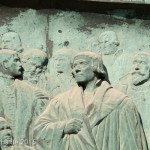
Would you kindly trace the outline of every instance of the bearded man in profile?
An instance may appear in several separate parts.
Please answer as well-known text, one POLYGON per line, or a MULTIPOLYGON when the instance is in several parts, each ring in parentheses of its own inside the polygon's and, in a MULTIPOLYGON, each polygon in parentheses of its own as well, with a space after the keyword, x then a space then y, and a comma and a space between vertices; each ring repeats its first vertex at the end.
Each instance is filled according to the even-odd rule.
POLYGON ((32 144, 33 136, 32 122, 39 114, 40 110, 42 106, 41 105, 40 109, 38 105, 45 102, 47 97, 43 93, 37 92, 37 89, 23 81, 17 79, 21 77, 22 77, 23 71, 22 65, 21 65, 19 56, 18 56, 17 52, 10 50, 6 49, 4 50, 0 50, 0 81, 1 85, 0 92, 0 117, 1 117, 5 118, 8 122, 12 130, 14 136, 14 140, 19 141, 27 141, 27 145, 28 145, 32 144))
POLYGON ((144 130, 146 135, 149 147, 150 147, 150 119, 147 118, 149 118, 150 110, 150 98, 149 100, 150 94, 150 53, 146 52, 140 52, 133 56, 133 58, 131 72, 127 74, 127 75, 120 79, 120 83, 117 85, 119 90, 120 90, 132 98, 138 109, 138 110, 140 113, 143 123, 144 130))

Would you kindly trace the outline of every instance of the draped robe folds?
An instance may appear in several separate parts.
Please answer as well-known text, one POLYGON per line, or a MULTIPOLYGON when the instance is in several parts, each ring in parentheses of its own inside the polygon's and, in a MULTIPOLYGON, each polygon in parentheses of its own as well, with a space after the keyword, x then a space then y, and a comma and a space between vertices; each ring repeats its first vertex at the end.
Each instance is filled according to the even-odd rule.
POLYGON ((23 81, 20 81, 16 79, 12 88, 15 88, 14 93, 11 93, 11 95, 8 94, 6 90, 7 90, 7 87, 2 87, 0 91, 1 95, 0 96, 0 116, 5 118, 9 123, 12 129, 13 134, 14 136, 15 144, 25 144, 30 145, 35 144, 33 138, 33 130, 32 126, 33 122, 38 115, 39 117, 39 107, 36 106, 40 103, 39 101, 41 101, 45 104, 45 100, 37 100, 34 93, 37 89, 23 81))
POLYGON ((77 85, 75 80, 72 75, 73 74, 68 75, 67 73, 67 75, 63 73, 58 73, 55 77, 51 77, 53 80, 52 79, 53 83, 50 83, 53 85, 53 89, 52 92, 54 96, 57 96, 59 94, 67 91, 74 86, 77 85))
POLYGON ((63 93, 52 100, 44 112, 40 115, 35 124, 34 132, 34 136, 37 141, 37 149, 40 150, 148 150, 146 140, 140 120, 138 112, 135 106, 132 102, 127 96, 111 87, 106 81, 103 81, 96 91, 93 97, 87 106, 85 107, 83 103, 83 91, 81 87, 76 87, 67 92, 63 93), (76 118, 83 121, 83 126, 80 131, 76 134, 64 134, 64 130, 66 122, 72 118, 76 118))

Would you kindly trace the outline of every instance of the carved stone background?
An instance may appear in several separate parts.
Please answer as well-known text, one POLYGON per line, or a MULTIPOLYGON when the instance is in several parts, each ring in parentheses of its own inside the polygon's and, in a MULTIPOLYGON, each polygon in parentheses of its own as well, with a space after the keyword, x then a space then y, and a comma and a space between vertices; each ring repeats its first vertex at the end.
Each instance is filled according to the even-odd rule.
MULTIPOLYGON (((40 49, 48 54, 49 58, 48 68, 48 72, 52 77, 56 77, 55 63, 55 59, 53 57, 59 49, 71 49, 77 52, 87 50, 93 51, 98 53, 100 49, 98 39, 101 33, 108 31, 113 31, 117 34, 120 44, 117 48, 121 51, 116 55, 111 56, 107 55, 103 55, 103 60, 107 70, 108 74, 108 78, 111 84, 117 87, 117 86, 121 79, 131 72, 133 56, 139 52, 150 52, 150 16, 144 17, 136 17, 134 10, 119 10, 109 11, 104 14, 93 13, 83 12, 67 11, 57 10, 39 10, 27 9, 7 8, 5 7, 0 9, 0 30, 1 38, 4 33, 12 31, 19 34, 22 42, 22 46, 25 52, 32 48, 40 49)), ((150 145, 150 121, 149 117, 150 111, 149 106, 150 108, 150 91, 146 89, 147 93, 141 94, 140 110, 139 110, 143 118, 146 135, 150 145), (149 125, 149 128, 146 126, 149 125)), ((131 94, 131 98, 132 97, 138 101, 139 97, 136 96, 136 94, 131 94)), ((148 85, 148 89, 150 89, 150 85, 148 85)))

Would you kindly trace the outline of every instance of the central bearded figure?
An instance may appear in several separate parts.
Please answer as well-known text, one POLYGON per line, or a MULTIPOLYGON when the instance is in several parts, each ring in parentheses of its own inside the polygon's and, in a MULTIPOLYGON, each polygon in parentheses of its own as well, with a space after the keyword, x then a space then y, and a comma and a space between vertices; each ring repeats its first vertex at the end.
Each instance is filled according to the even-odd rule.
POLYGON ((108 150, 148 150, 146 140, 141 121, 137 109, 132 101, 127 96, 110 86, 105 79, 105 73, 103 68, 103 64, 101 56, 89 51, 85 51, 77 54, 74 58, 72 71, 78 86, 75 87, 66 92, 61 94, 56 97, 51 101, 46 109, 40 116, 37 120, 35 124, 34 132, 34 136, 38 142, 37 149, 42 150, 108 150))

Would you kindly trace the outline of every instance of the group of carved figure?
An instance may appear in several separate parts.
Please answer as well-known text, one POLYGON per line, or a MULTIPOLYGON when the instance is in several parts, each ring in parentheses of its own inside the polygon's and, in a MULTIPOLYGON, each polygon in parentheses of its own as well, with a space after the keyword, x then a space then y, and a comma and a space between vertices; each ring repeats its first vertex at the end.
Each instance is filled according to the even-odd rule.
MULTIPOLYGON (((120 82, 114 87, 110 86, 108 79, 109 73, 107 65, 103 65, 102 54, 104 58, 108 56, 106 63, 113 63, 116 58, 120 57, 123 51, 118 49, 119 43, 116 33, 112 31, 106 31, 99 36, 98 42, 101 50, 96 53, 91 51, 86 51, 76 52, 70 49, 62 49, 55 52, 53 56, 54 68, 55 75, 48 72, 47 67, 49 60, 46 53, 37 49, 23 50, 21 40, 18 34, 14 32, 8 32, 2 36, 2 40, 0 54, 0 82, 1 86, 0 91, 0 149, 13 149, 18 150, 28 149, 47 150, 148 150, 148 144, 150 144, 150 128, 149 109, 150 103, 149 99, 150 83, 150 53, 144 52, 137 53, 134 57, 132 71, 128 73, 118 80, 120 82)), ((123 61, 122 65, 127 62, 123 61)))

